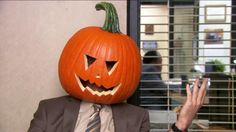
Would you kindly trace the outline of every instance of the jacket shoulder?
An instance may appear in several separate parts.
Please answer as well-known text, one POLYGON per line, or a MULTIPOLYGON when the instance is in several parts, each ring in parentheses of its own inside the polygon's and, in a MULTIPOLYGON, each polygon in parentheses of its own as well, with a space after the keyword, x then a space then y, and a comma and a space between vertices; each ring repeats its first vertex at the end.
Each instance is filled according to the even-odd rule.
POLYGON ((113 107, 116 109, 118 109, 118 111, 122 111, 126 113, 127 115, 131 114, 132 115, 140 115, 138 116, 145 114, 149 113, 148 112, 147 110, 141 107, 126 103, 119 103, 121 104, 117 104, 113 107))
POLYGON ((69 100, 69 102, 72 101, 79 101, 71 96, 60 96, 62 97, 58 97, 47 99, 43 99, 45 100, 40 101, 39 105, 43 107, 48 111, 52 111, 56 109, 57 109, 57 111, 61 109, 62 111, 63 106, 64 108, 66 104, 69 100))
POLYGON ((39 102, 48 103, 52 103, 59 102, 63 102, 73 97, 70 96, 68 95, 64 96, 62 96, 53 98, 45 99, 44 99, 39 102))
POLYGON ((117 104, 113 106, 113 115, 114 121, 118 124, 116 124, 117 126, 120 125, 122 126, 122 123, 124 123, 128 126, 124 131, 131 131, 148 132, 150 128, 149 119, 149 114, 147 110, 141 107, 125 103, 120 103, 122 104, 117 104), (122 121, 123 122, 121 123, 117 121, 122 120, 122 121), (134 127, 135 125, 135 129, 134 127))
POLYGON ((146 109, 142 108, 143 107, 133 105, 131 104, 126 103, 122 103, 117 105, 121 105, 122 107, 126 107, 128 109, 132 109, 140 111, 146 111, 146 109))

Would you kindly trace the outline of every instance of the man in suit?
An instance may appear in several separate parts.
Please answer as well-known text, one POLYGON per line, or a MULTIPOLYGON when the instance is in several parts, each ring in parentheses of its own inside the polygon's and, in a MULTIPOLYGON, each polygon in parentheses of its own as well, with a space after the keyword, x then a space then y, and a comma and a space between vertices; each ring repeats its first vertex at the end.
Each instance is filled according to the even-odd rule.
POLYGON ((161 98, 167 96, 167 87, 172 88, 177 88, 180 86, 174 85, 169 85, 167 86, 162 79, 161 75, 162 67, 162 58, 161 54, 157 51, 149 51, 145 53, 143 59, 143 63, 142 72, 145 73, 141 75, 141 78, 142 80, 140 84, 140 87, 144 89, 146 88, 151 89, 160 89, 158 90, 142 90, 140 94, 142 95, 140 96, 157 96, 161 97, 156 99, 150 98, 142 98, 141 101, 142 104, 156 104, 160 106, 145 106, 145 108, 157 110, 167 110, 167 102, 167 98, 161 98), (151 73, 156 73, 154 74, 149 74, 151 73))
MULTIPOLYGON (((149 51, 145 53, 143 59, 143 63, 142 72, 145 72, 145 74, 142 74, 141 78, 145 82, 141 82, 140 85, 140 87, 144 89, 147 88, 151 89, 150 88, 154 89, 158 88, 159 89, 164 89, 162 90, 145 90, 141 91, 141 95, 144 96, 167 96, 167 86, 162 80, 161 74, 162 66, 162 59, 160 53, 156 51, 149 51), (154 80, 151 82, 149 81, 147 82, 146 83, 145 80, 154 80), (149 74, 151 73, 151 72, 156 74, 149 74), (144 65, 147 64, 149 65, 144 65), (148 74, 146 73, 150 73, 148 74), (156 57, 153 57, 154 56, 156 57)), ((167 106, 163 106, 167 104, 167 98, 160 98, 153 100, 155 99, 149 98, 142 98, 141 101, 142 104, 154 104, 163 105, 161 106, 149 106, 144 108, 159 110, 167 110, 167 106)))
MULTIPOLYGON (((40 102, 38 109, 34 115, 34 119, 31 122, 30 129, 29 127, 29 132, 74 132, 76 127, 76 123, 79 115, 80 105, 82 101, 71 96, 64 96, 62 97, 45 100, 40 102)), ((148 112, 139 107, 135 106, 125 103, 121 103, 117 104, 111 105, 113 121, 114 123, 114 131, 117 132, 145 132, 149 131, 149 119, 148 112)))

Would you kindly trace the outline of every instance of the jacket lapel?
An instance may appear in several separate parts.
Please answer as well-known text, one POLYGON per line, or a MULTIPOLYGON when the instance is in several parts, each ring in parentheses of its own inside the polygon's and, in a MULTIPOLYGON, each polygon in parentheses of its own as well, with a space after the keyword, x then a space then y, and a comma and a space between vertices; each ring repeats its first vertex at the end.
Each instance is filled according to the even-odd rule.
POLYGON ((127 127, 127 120, 124 119, 126 119, 124 109, 120 108, 119 105, 120 104, 113 104, 115 105, 111 105, 113 118, 114 124, 114 126, 115 132, 126 132, 127 130, 126 131, 127 127))
POLYGON ((75 127, 78 116, 80 105, 80 100, 75 99, 72 97, 70 97, 66 103, 64 111, 63 127, 63 132, 73 132, 75 127))
MULTIPOLYGON (((78 100, 72 97, 70 97, 66 103, 65 106, 63 124, 63 132, 73 132, 75 127, 79 112, 80 106, 80 100, 78 100)), ((113 104, 115 105, 111 105, 113 118, 114 122, 114 126, 115 132, 123 132, 127 131, 127 120, 124 119, 127 119, 123 108, 118 105, 120 104, 113 104)))

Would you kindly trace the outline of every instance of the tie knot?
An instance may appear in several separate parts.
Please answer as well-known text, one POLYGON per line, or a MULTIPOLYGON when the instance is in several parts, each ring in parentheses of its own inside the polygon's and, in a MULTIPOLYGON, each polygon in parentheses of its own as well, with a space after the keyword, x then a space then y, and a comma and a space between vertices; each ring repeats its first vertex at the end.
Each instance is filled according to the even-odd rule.
POLYGON ((99 111, 102 109, 102 105, 98 104, 93 104, 94 110, 98 112, 99 111))

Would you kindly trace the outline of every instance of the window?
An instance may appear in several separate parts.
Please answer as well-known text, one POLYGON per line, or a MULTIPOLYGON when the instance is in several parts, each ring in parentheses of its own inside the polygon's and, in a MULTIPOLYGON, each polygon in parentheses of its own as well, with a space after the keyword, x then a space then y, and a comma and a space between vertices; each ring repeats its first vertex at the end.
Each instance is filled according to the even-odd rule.
POLYGON ((199 111, 188 131, 210 131, 214 132, 219 131, 225 132, 235 130, 235 65, 236 61, 235 48, 235 2, 228 0, 141 0, 140 9, 140 24, 138 20, 140 31, 140 41, 138 41, 143 61, 143 68, 137 100, 139 105, 149 110, 151 122, 151 131, 166 131, 177 118, 179 109, 186 97, 185 88, 186 83, 192 83, 196 77, 209 77, 211 80, 206 99, 203 106, 199 111))

